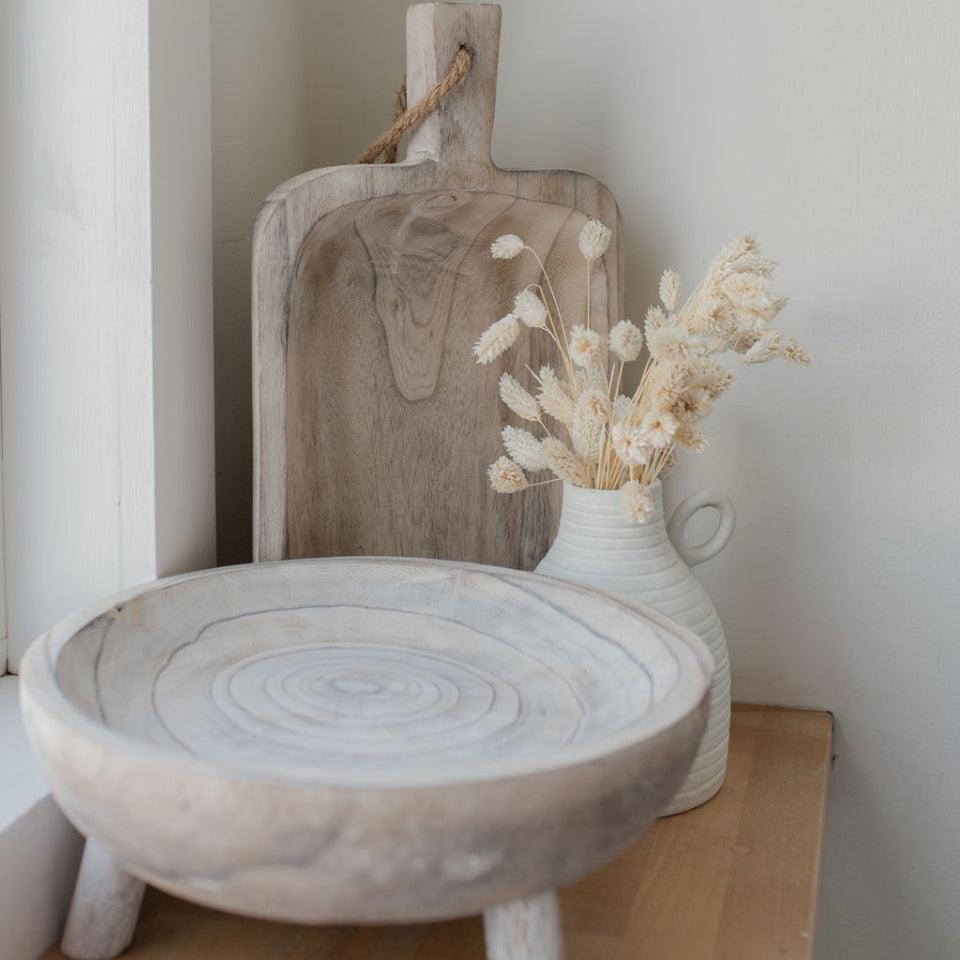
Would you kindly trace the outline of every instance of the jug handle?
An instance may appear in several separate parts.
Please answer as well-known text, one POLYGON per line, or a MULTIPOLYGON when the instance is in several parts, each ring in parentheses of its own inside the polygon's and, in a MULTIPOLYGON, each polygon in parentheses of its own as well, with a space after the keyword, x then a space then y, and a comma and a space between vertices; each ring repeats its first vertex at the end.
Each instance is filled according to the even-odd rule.
POLYGON ((709 560, 721 552, 728 542, 736 526, 736 512, 730 499, 711 492, 702 491, 690 495, 677 506, 667 525, 667 534, 682 559, 691 567, 709 560), (713 507, 719 511, 720 519, 717 529, 705 542, 697 545, 688 545, 684 539, 684 529, 691 518, 696 512, 705 507, 713 507))

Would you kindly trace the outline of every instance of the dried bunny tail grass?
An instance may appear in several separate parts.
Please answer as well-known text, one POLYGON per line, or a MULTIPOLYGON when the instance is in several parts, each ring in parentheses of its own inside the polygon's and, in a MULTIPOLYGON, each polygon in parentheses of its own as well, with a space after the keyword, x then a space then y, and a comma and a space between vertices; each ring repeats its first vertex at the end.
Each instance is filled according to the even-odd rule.
POLYGON ((735 272, 748 272, 764 277, 768 277, 772 275, 778 264, 777 260, 763 255, 758 252, 753 252, 744 255, 730 265, 730 269, 735 272))
POLYGON ((659 294, 661 301, 666 309, 671 312, 675 310, 679 304, 683 293, 681 277, 677 272, 671 269, 667 269, 662 273, 659 283, 659 294))
POLYGON ((520 331, 520 325, 516 317, 511 314, 507 315, 494 323, 486 329, 473 347, 473 351, 479 364, 488 364, 501 355, 515 343, 520 331))
POLYGON ((703 433, 696 427, 689 423, 681 423, 677 429, 673 437, 673 442, 679 446, 695 452, 702 452, 705 447, 707 442, 703 433))
POLYGON ((668 411, 648 411, 642 419, 639 428, 643 441, 653 447, 661 448, 669 446, 675 433, 679 426, 677 418, 668 411))
POLYGON ((541 298, 533 291, 529 289, 524 289, 517 294, 514 300, 513 314, 529 328, 538 329, 547 329, 548 308, 541 298))
POLYGON ((599 423, 608 423, 612 412, 611 403, 603 387, 591 386, 582 391, 576 402, 576 410, 582 410, 586 418, 599 423))
POLYGON ((546 366, 541 368, 539 376, 540 390, 537 398, 543 410, 553 418, 566 425, 571 423, 574 411, 575 403, 564 388, 552 367, 546 366))
POLYGON ((611 438, 614 451, 621 461, 628 466, 642 466, 647 463, 652 448, 645 440, 640 428, 628 427, 618 423, 612 427, 611 438))
POLYGON ((690 387, 701 387, 708 390, 713 400, 726 392, 735 380, 735 376, 733 372, 715 361, 707 359, 699 359, 691 364, 690 375, 688 383, 690 387))
POLYGON ((524 241, 519 236, 512 234, 506 234, 498 237, 491 243, 490 248, 491 255, 496 259, 512 259, 519 255, 525 247, 524 241))
POLYGON ((684 311, 682 315, 682 325, 684 329, 691 333, 728 337, 735 322, 735 317, 732 307, 726 299, 720 298, 708 298, 697 301, 690 310, 684 311))
POLYGON ((596 419, 578 403, 575 409, 573 418, 569 430, 575 453, 583 460, 597 462, 600 456, 606 426, 605 422, 596 419))
POLYGON ((601 366, 593 366, 586 368, 579 368, 575 370, 575 375, 578 393, 591 388, 597 388, 605 393, 607 389, 606 373, 601 366))
POLYGON ((523 470, 514 462, 506 456, 502 456, 496 461, 490 465, 487 472, 492 488, 499 493, 512 493, 521 491, 527 488, 529 484, 523 470))
POLYGON ((736 238, 724 246, 711 265, 710 272, 715 272, 723 275, 732 270, 748 256, 757 251, 757 242, 754 236, 750 234, 745 234, 736 238))
POLYGON ((630 480, 621 487, 619 500, 621 513, 626 519, 636 522, 643 522, 653 515, 654 507, 653 499, 649 486, 642 484, 637 480, 630 480))
POLYGON ((518 416, 527 421, 540 421, 541 409, 537 399, 533 396, 520 384, 518 380, 508 373, 503 373, 499 381, 499 393, 502 400, 507 407, 518 416))
POLYGON ((610 331, 608 339, 610 349, 623 363, 635 361, 639 356, 643 346, 643 335, 640 329, 635 324, 628 320, 621 320, 610 331))
POLYGON ((508 425, 504 427, 501 434, 504 446, 510 458, 525 470, 533 472, 543 470, 548 467, 547 461, 539 439, 527 430, 508 425))
POLYGON ((601 340, 599 333, 582 325, 575 325, 570 332, 568 351, 573 364, 583 367, 591 367, 599 365, 602 359, 601 340))
POLYGON ((652 330, 658 329, 666 325, 668 319, 666 314, 660 306, 655 305, 648 308, 645 316, 644 325, 644 330, 645 334, 648 339, 652 330))
POLYGON ((591 261, 602 257, 609 247, 612 239, 612 231, 598 220, 590 220, 581 229, 578 239, 579 249, 586 260, 591 261))
POLYGON ((703 387, 694 386, 683 389, 670 409, 681 425, 704 418, 710 411, 713 399, 710 391, 703 387))
POLYGON ((592 478, 588 466, 581 460, 560 440, 547 437, 542 442, 542 447, 549 467, 557 477, 564 481, 580 487, 592 487, 592 478))
POLYGON ((647 345, 650 355, 656 360, 662 362, 673 362, 686 361, 704 355, 707 351, 707 342, 698 336, 691 334, 676 326, 664 326, 651 331, 647 338, 647 345))
POLYGON ((780 357, 799 364, 808 364, 812 361, 810 355, 793 339, 774 329, 766 329, 744 353, 742 362, 746 364, 755 364, 767 362, 775 358, 780 357))
POLYGON ((629 413, 631 409, 633 402, 630 397, 620 394, 615 399, 613 403, 611 421, 614 425, 623 422, 629 413))

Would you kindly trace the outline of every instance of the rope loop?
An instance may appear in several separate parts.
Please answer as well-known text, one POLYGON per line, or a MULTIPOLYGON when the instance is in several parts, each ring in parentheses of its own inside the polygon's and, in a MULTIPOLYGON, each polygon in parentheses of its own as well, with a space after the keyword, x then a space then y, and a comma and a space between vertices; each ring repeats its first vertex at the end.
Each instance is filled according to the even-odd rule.
POLYGON ((471 69, 472 57, 466 47, 461 46, 445 75, 411 108, 407 110, 406 85, 405 77, 395 94, 394 117, 393 125, 379 136, 355 161, 359 164, 371 164, 384 153, 384 163, 395 163, 400 140, 407 131, 418 125, 439 106, 441 100, 459 84, 471 69))

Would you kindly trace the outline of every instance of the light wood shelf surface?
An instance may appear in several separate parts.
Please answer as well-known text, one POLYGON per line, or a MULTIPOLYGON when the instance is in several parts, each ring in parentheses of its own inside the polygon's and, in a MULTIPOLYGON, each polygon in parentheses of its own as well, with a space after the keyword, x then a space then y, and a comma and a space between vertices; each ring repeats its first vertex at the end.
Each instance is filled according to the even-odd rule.
MULTIPOLYGON (((696 810, 660 821, 645 837, 606 868, 564 891, 561 898, 568 960, 808 960, 812 955, 820 856, 831 753, 832 720, 828 713, 738 705, 734 707, 728 775, 724 787, 712 801, 696 810)), ((249 920, 201 908, 149 890, 128 960, 484 960, 480 918, 416 926, 314 928, 249 920)), ((52 949, 43 960, 60 960, 60 952, 52 949)))

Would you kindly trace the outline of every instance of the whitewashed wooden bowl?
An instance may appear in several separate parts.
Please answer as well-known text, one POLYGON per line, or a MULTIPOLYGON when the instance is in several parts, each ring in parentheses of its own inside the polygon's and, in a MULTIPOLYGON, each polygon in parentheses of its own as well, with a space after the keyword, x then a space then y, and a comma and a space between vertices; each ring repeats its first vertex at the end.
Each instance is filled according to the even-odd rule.
POLYGON ((126 594, 95 610, 69 618, 34 643, 23 664, 22 695, 27 727, 60 806, 89 841, 63 946, 68 956, 115 956, 132 937, 143 881, 197 902, 243 914, 307 923, 403 922, 486 913, 489 955, 495 958, 560 957, 554 889, 602 865, 642 833, 682 781, 703 732, 712 658, 698 638, 659 614, 568 583, 505 569, 419 560, 351 558, 252 565, 177 577, 126 594))

